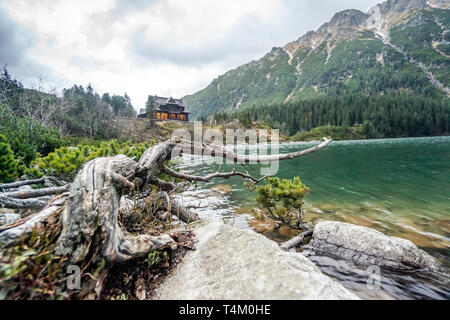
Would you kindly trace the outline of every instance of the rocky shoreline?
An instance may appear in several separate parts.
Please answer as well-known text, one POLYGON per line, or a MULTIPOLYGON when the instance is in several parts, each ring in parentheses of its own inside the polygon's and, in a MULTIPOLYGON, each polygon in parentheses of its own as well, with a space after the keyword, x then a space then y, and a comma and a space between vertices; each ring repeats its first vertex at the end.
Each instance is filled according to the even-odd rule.
POLYGON ((419 271, 438 272, 443 268, 436 259, 424 251, 420 249, 410 241, 402 238, 388 236, 376 230, 369 228, 342 222, 328 221, 320 221, 314 228, 314 232, 311 245, 315 252, 325 254, 366 266, 375 265, 381 268, 386 268, 401 272, 410 272, 419 271))
POLYGON ((225 299, 252 300, 259 299, 264 300, 273 299, 277 300, 322 299, 358 299, 358 297, 324 274, 311 262, 301 254, 282 251, 276 243, 253 231, 240 229, 224 224, 219 220, 211 220, 204 222, 193 230, 198 240, 195 251, 188 252, 181 263, 174 272, 156 291, 155 299, 162 300, 200 300, 225 299))
MULTIPOLYGON (((175 271, 156 291, 154 299, 168 300, 215 299, 274 299, 278 300, 322 299, 341 300, 361 298, 335 280, 326 275, 303 254, 298 252, 286 252, 280 249, 277 243, 251 230, 236 229, 218 219, 205 221, 194 227, 193 231, 197 238, 196 251, 188 252, 175 271)), ((440 276, 445 282, 449 279, 447 273, 437 260, 407 240, 388 236, 372 229, 340 222, 322 221, 315 226, 313 238, 308 246, 315 252, 326 253, 337 258, 351 261, 359 265, 376 266, 402 272, 428 272, 440 276)))

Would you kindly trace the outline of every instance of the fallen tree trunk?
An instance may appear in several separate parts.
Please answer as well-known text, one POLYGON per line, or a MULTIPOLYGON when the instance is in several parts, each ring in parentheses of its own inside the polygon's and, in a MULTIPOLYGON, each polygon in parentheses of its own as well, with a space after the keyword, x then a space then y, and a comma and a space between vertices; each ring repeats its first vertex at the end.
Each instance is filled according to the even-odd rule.
POLYGON ((193 155, 194 154, 199 151, 215 157, 220 157, 239 164, 268 162, 273 161, 280 161, 298 158, 317 151, 324 148, 333 141, 324 137, 324 141, 313 147, 303 150, 295 152, 284 154, 262 155, 255 155, 251 154, 247 155, 235 153, 231 150, 212 144, 204 144, 196 142, 193 142, 181 139, 178 140, 179 144, 178 149, 179 147, 180 152, 190 148, 193 155))
POLYGON ((48 204, 49 203, 43 201, 32 199, 26 199, 26 200, 7 197, 4 196, 0 194, 0 207, 2 207, 12 209, 24 209, 39 210, 47 206, 48 204))
POLYGON ((287 251, 300 245, 304 242, 305 238, 309 237, 313 235, 313 230, 312 228, 303 232, 297 236, 285 242, 280 245, 280 248, 287 251))
POLYGON ((64 210, 68 194, 62 194, 51 201, 47 206, 47 207, 38 213, 28 217, 24 220, 20 220, 14 224, 0 227, 0 243, 7 245, 16 241, 21 238, 22 235, 32 232, 34 228, 39 232, 48 219, 56 215, 60 214, 62 210, 64 210))
POLYGON ((56 187, 37 189, 28 190, 15 192, 9 192, 0 194, 2 196, 17 199, 26 199, 35 198, 62 193, 69 191, 70 185, 60 187, 56 187))
POLYGON ((22 186, 37 184, 45 182, 47 178, 43 177, 43 178, 33 180, 29 180, 19 181, 11 183, 4 184, 0 184, 0 190, 6 190, 18 188, 22 186))

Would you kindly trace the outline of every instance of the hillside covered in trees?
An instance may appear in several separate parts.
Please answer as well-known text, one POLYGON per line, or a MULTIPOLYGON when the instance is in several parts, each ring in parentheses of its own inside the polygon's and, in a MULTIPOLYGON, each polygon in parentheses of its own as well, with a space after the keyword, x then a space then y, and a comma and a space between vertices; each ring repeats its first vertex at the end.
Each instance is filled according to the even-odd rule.
POLYGON ((11 181, 25 173, 32 176, 42 176, 46 170, 55 170, 62 173, 66 170, 69 173, 77 170, 82 163, 81 158, 88 160, 94 153, 100 155, 115 154, 111 148, 115 147, 116 152, 127 153, 123 146, 117 146, 110 144, 104 147, 102 152, 92 151, 95 146, 88 147, 91 152, 78 153, 70 151, 66 146, 75 145, 79 142, 101 145, 94 140, 102 141, 117 138, 118 134, 111 121, 114 116, 133 117, 136 113, 127 94, 123 96, 105 94, 101 97, 90 84, 86 88, 77 85, 63 90, 61 95, 42 92, 40 86, 36 89, 26 89, 21 82, 13 78, 5 67, 0 76, 0 143, 3 157, 0 166, 0 182, 11 181), (45 161, 47 156, 59 149, 59 156, 52 155, 51 160, 60 159, 57 161, 45 161), (46 167, 40 169, 36 166, 38 157, 41 163, 46 163, 46 167))
POLYGON ((329 22, 281 48, 274 48, 262 58, 229 71, 215 79, 209 86, 194 94, 184 98, 194 117, 206 117, 219 113, 238 112, 243 118, 247 112, 254 118, 268 115, 282 126, 285 122, 285 131, 292 134, 321 125, 353 126, 369 120, 373 125, 377 136, 411 136, 447 133, 448 103, 450 92, 449 70, 450 66, 450 9, 447 1, 389 0, 372 8, 366 13, 356 10, 346 10, 335 14, 329 22), (257 106, 269 106, 266 111, 257 106), (374 106, 375 101, 381 105, 374 106))
POLYGON ((315 137, 331 136, 336 139, 375 138, 410 137, 441 135, 450 135, 449 125, 450 121, 450 100, 444 97, 434 99, 422 96, 367 96, 355 94, 331 97, 324 97, 303 101, 257 106, 245 108, 230 115, 226 113, 217 113, 214 118, 219 122, 236 118, 248 127, 254 122, 264 123, 273 128, 279 128, 283 135, 294 136, 296 140, 309 140, 309 136, 302 135, 306 132, 318 127, 338 127, 346 133, 336 134, 338 132, 328 132, 320 131, 315 137))

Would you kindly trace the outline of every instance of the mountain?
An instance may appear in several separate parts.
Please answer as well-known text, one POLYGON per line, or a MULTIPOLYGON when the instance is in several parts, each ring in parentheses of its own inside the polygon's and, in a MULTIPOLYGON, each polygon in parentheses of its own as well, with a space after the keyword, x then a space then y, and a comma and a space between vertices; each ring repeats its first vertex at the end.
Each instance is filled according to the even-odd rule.
POLYGON ((370 8, 367 13, 357 10, 346 10, 335 14, 332 19, 315 31, 310 31, 295 41, 288 43, 282 48, 276 47, 260 59, 241 66, 218 77, 206 88, 183 99, 190 109, 194 118, 202 115, 207 116, 222 110, 236 110, 247 106, 297 101, 320 97, 362 93, 366 95, 399 95, 450 96, 450 2, 446 0, 389 0, 370 8))

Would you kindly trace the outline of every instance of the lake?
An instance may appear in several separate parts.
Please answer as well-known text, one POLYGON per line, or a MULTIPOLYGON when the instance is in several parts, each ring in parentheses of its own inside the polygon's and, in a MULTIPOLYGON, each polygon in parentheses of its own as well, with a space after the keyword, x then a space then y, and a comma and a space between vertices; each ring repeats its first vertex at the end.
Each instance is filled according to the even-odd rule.
MULTIPOLYGON (((396 236, 408 239, 450 267, 450 137, 421 138, 345 141, 335 141, 324 149, 297 159, 282 161, 277 176, 284 179, 298 176, 311 190, 305 199, 305 221, 313 223, 320 219, 343 221, 373 228, 391 236, 396 236)), ((208 183, 199 183, 182 194, 183 201, 203 218, 219 217, 240 228, 252 228, 278 242, 284 241, 295 235, 295 231, 283 227, 275 229, 273 224, 256 221, 251 214, 256 208, 255 194, 244 187, 241 178, 234 177, 227 180, 217 179, 208 183)), ((367 289, 367 274, 363 268, 330 258, 312 255, 310 259, 323 271, 363 298, 378 299, 450 299, 450 289, 443 284, 419 275, 403 275, 383 270, 381 289, 367 289)), ((180 166, 183 170, 192 174, 202 175, 215 172, 219 165, 202 163, 198 157, 193 162, 185 160, 180 166)), ((311 147, 315 143, 288 143, 280 145, 280 153, 287 153, 311 147)), ((258 177, 261 165, 249 165, 249 172, 258 177)), ((231 165, 224 165, 221 171, 230 171, 231 165)))

